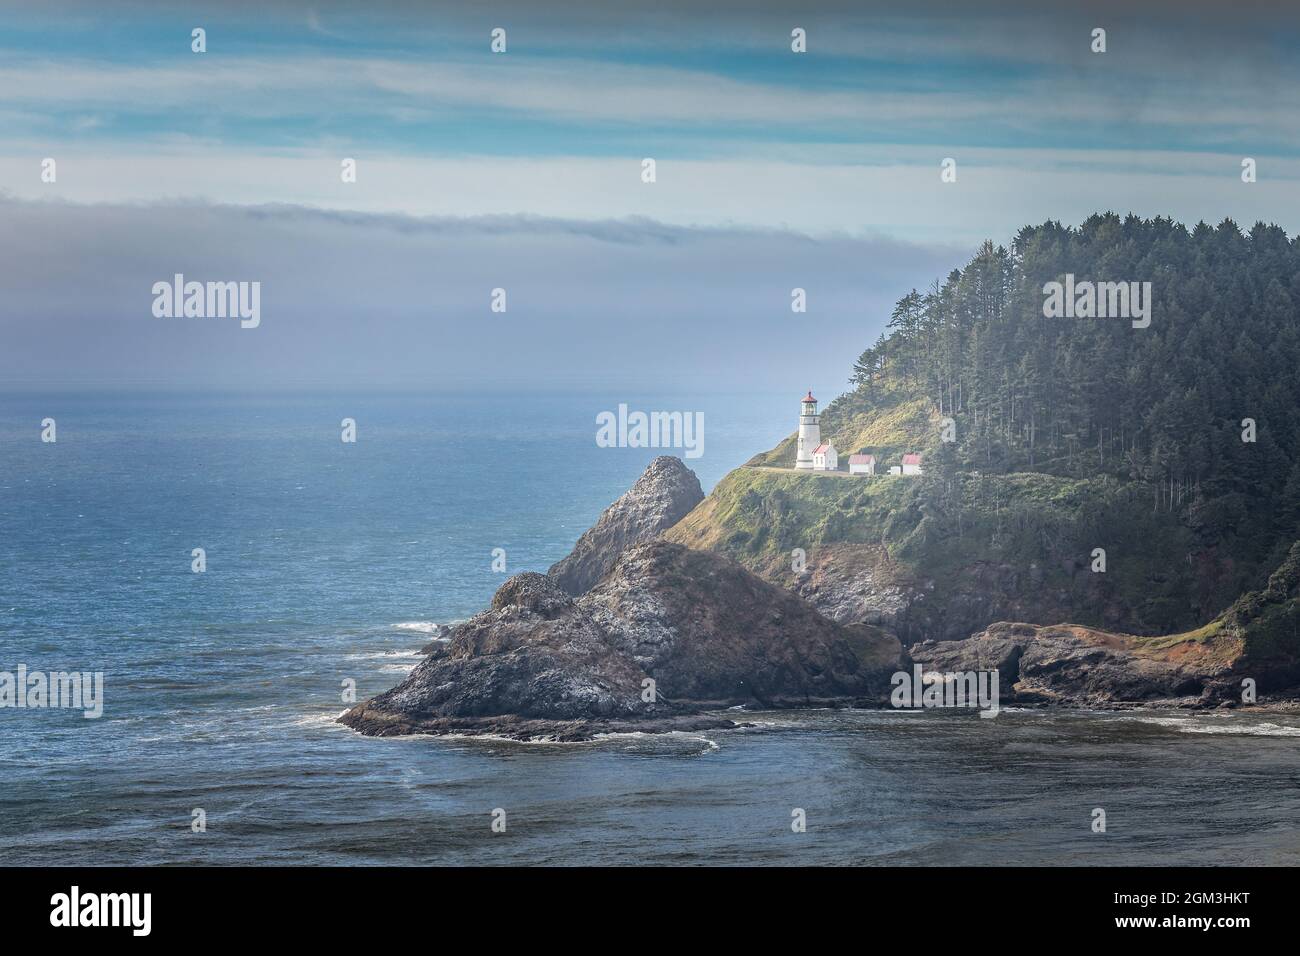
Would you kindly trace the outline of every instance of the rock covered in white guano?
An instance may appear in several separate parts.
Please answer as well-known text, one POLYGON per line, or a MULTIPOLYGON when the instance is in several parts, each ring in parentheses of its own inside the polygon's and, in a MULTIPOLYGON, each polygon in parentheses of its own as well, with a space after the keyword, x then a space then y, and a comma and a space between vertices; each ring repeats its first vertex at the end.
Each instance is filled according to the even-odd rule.
POLYGON ((580 537, 569 555, 551 567, 548 573, 569 595, 578 596, 586 592, 608 573, 623 552, 629 548, 652 539, 675 524, 705 498, 698 478, 678 457, 660 456, 653 460, 632 487, 605 510, 593 526, 580 537))

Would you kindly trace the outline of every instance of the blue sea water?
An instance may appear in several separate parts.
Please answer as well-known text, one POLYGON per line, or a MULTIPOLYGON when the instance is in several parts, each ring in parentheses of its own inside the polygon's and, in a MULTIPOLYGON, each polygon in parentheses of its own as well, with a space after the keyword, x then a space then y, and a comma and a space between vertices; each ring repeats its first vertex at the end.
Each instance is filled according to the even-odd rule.
POLYGON ((613 737, 582 744, 359 736, 335 723, 347 679, 362 699, 393 686, 415 663, 434 623, 463 619, 484 607, 505 576, 492 570, 492 549, 505 549, 508 573, 546 569, 639 474, 656 450, 598 448, 594 416, 618 406, 705 412, 704 456, 691 462, 706 487, 792 430, 788 395, 651 396, 370 393, 204 394, 190 391, 84 391, 0 393, 0 669, 104 671, 105 716, 89 721, 76 711, 0 709, 0 864, 755 863, 1293 863, 1299 860, 1300 720, 1292 716, 1007 712, 993 721, 960 714, 805 711, 743 715, 753 726, 711 733, 613 737), (357 443, 340 442, 340 419, 357 420, 357 443), (40 442, 40 421, 57 420, 57 443, 40 442), (206 549, 207 572, 191 572, 192 548, 206 549), (807 811, 807 833, 791 831, 792 809, 807 811), (1093 808, 1107 810, 1107 833, 1092 832, 1093 808), (506 832, 490 829, 494 808, 506 810, 506 832), (193 810, 206 812, 206 832, 192 832, 193 810))

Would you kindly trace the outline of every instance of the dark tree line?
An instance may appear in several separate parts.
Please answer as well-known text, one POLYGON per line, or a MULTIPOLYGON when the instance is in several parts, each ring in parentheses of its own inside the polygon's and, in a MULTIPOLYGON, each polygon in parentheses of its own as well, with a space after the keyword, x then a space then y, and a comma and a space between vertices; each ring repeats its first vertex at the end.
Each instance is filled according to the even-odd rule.
POLYGON ((925 395, 935 411, 956 421, 958 442, 933 447, 930 464, 946 473, 1036 471, 1070 477, 1112 476, 1144 484, 1153 510, 1179 514, 1209 543, 1234 535, 1256 537, 1252 551, 1261 558, 1282 539, 1300 536, 1300 243, 1275 226, 1258 224, 1245 234, 1231 221, 1189 229, 1168 218, 1093 216, 1076 229, 1053 222, 1022 229, 1009 249, 986 242, 968 264, 925 292, 912 291, 897 303, 885 334, 857 359, 852 382, 865 400, 899 388, 925 395), (1069 272, 1078 280, 1151 282, 1151 326, 1137 329, 1125 318, 1045 318, 1044 283, 1060 281, 1069 272), (1244 418, 1255 421, 1255 441, 1242 441, 1244 418))

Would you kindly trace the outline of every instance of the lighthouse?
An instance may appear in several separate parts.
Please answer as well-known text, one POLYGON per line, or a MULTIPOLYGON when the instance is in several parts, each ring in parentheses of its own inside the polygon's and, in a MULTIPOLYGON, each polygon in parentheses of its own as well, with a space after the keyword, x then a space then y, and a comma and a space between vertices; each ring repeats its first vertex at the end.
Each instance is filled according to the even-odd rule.
POLYGON ((814 469, 814 450, 821 446, 819 419, 817 411, 817 402, 810 390, 801 401, 801 412, 799 421, 796 468, 810 470, 814 469))

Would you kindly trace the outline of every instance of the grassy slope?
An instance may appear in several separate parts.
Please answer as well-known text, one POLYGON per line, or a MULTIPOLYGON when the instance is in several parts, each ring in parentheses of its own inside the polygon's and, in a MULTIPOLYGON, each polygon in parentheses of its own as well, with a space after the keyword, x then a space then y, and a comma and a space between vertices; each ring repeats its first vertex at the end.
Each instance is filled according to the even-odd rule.
MULTIPOLYGON (((1044 625, 1069 620, 1097 630, 1097 640, 1118 641, 1142 657, 1192 656, 1253 662, 1300 679, 1300 602, 1300 542, 1264 591, 1246 594, 1228 609, 1187 568, 1199 545, 1177 515, 1152 512, 1148 487, 1107 477, 1076 479, 1035 472, 997 475, 964 474, 959 507, 949 514, 935 514, 923 508, 922 479, 793 471, 796 436, 792 435, 726 476, 711 494, 667 535, 680 543, 727 554, 776 583, 790 584, 790 551, 803 547, 811 564, 828 557, 847 568, 872 566, 878 581, 920 583, 932 605, 959 598, 963 589, 988 588, 990 581, 1015 581, 1011 606, 1026 609, 1024 619, 1044 625), (1107 549, 1107 573, 1092 574, 1089 567, 1093 547, 1107 549), (971 573, 974 568, 999 568, 999 575, 971 573)), ((936 447, 938 418, 926 398, 894 382, 870 397, 853 391, 833 401, 821 414, 822 435, 834 443, 843 461, 859 450, 874 453, 884 469, 910 451, 931 451, 936 447)))
MULTIPOLYGON (((792 470, 796 437, 792 436, 729 474, 668 536, 681 543, 724 553, 777 583, 789 584, 790 551, 803 547, 812 562, 832 556, 840 565, 887 567, 889 580, 916 581, 931 591, 931 606, 953 601, 971 603, 969 595, 991 588, 1005 590, 1006 610, 1040 625, 1066 620, 1140 635, 1188 631, 1220 612, 1229 599, 1212 596, 1187 566, 1197 544, 1177 516, 1152 512, 1147 486, 1106 477, 1079 480, 1035 472, 995 475, 964 473, 958 506, 943 514, 925 509, 920 479, 817 474, 792 470), (1092 548, 1107 549, 1107 573, 1090 573, 1092 548)), ((924 397, 894 384, 871 398, 854 391, 831 402, 822 415, 822 435, 834 442, 842 457, 860 450, 873 451, 886 467, 907 451, 934 451, 938 418, 924 397)))
POLYGON ((874 479, 746 465, 729 473, 707 498, 670 531, 670 538, 693 547, 721 551, 753 566, 777 554, 783 554, 795 547, 809 548, 822 543, 865 543, 879 541, 879 532, 895 509, 901 507, 908 479, 892 477, 874 479))
MULTIPOLYGON (((838 398, 825 408, 821 418, 821 436, 835 445, 843 467, 847 468, 847 456, 861 452, 875 454, 882 471, 887 471, 889 465, 898 464, 903 453, 922 450, 934 439, 936 417, 931 415, 929 402, 903 389, 891 389, 880 396, 876 402, 869 403, 857 393, 849 393, 838 398)), ((755 456, 746 464, 791 467, 795 458, 798 433, 793 433, 773 449, 755 456)))
POLYGON ((960 516, 928 517, 920 505, 919 480, 892 476, 844 477, 745 466, 728 474, 708 498, 670 532, 669 537, 688 546, 720 551, 769 578, 788 569, 790 551, 803 547, 812 562, 830 550, 842 562, 869 555, 892 568, 891 577, 919 577, 929 581, 937 600, 980 585, 971 580, 973 568, 996 567, 1022 591, 1065 596, 1045 605, 1043 624, 1067 618, 1105 627, 1122 623, 1135 632, 1161 630, 1158 623, 1191 600, 1185 579, 1165 573, 1188 552, 1188 532, 1168 515, 1152 515, 1144 490, 1132 493, 1111 479, 1082 480, 1027 473, 967 477, 960 516), (1088 567, 1092 548, 1102 536, 1096 525, 1104 519, 1113 526, 1104 533, 1108 554, 1108 573, 1093 575, 1088 567), (1130 607, 1136 612, 1121 623, 1113 608, 1130 607))
MULTIPOLYGON (((964 539, 945 539, 941 547, 929 547, 918 540, 918 527, 909 525, 909 499, 916 485, 904 478, 859 479, 746 466, 729 473, 710 496, 667 535, 682 544, 728 554, 776 583, 789 583, 790 550, 802 546, 813 561, 819 552, 833 552, 839 561, 876 564, 880 555, 888 554, 894 579, 919 574, 934 582, 933 596, 939 599, 970 563, 990 560, 986 544, 974 530, 964 539)), ((1229 609, 1202 626, 1174 633, 1143 635, 1091 624, 1087 628, 1098 642, 1121 646, 1140 657, 1203 663, 1240 661, 1238 671, 1275 675, 1260 682, 1262 691, 1300 681, 1300 595, 1300 542, 1267 591, 1245 594, 1229 609)), ((1059 530, 1081 522, 1102 481, 1088 482, 1035 474, 1015 474, 986 479, 998 486, 1004 508, 1013 501, 1038 503, 1051 518, 1027 526, 997 549, 997 561, 1014 561, 1019 538, 1039 536, 1049 526, 1059 530)), ((1158 611, 1165 603, 1184 599, 1161 570, 1186 543, 1183 529, 1158 531, 1136 522, 1131 543, 1139 551, 1145 543, 1150 559, 1128 569, 1111 567, 1105 579, 1105 600, 1158 611)), ((1045 568, 1042 590, 1071 587, 1071 576, 1059 567, 1045 568)), ((1035 621, 1044 624, 1085 617, 1085 609, 1035 621)), ((1076 568, 1074 577, 1101 584, 1101 578, 1076 568)), ((1144 492, 1135 503, 1137 511, 1144 512, 1147 506, 1144 492)), ((1151 521, 1150 513, 1142 513, 1134 521, 1151 521)))

